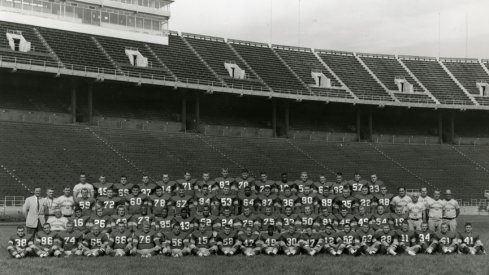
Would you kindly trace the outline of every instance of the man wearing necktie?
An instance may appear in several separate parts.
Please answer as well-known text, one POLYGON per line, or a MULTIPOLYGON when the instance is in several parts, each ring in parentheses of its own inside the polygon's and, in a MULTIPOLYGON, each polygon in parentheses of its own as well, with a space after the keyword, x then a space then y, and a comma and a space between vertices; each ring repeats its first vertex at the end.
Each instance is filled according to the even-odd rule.
POLYGON ((30 197, 26 198, 22 211, 24 216, 26 217, 26 221, 27 233, 31 235, 35 234, 37 231, 42 230, 42 226, 45 221, 44 212, 44 208, 40 198, 41 192, 41 188, 38 187, 34 189, 34 195, 30 197))

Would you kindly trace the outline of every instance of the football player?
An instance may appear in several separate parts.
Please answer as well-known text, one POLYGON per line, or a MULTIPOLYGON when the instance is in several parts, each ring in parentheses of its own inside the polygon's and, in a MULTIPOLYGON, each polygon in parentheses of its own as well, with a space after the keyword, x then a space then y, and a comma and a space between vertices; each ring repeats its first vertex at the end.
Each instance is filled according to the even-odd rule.
POLYGON ((210 187, 205 185, 203 185, 200 189, 200 191, 195 194, 194 207, 196 209, 196 213, 198 214, 202 214, 203 209, 205 206, 212 207, 213 213, 217 215, 219 211, 215 205, 215 196, 210 191, 210 187))
POLYGON ((254 256, 260 253, 261 249, 260 242, 259 244, 260 239, 260 235, 257 233, 255 233, 253 227, 249 226, 245 227, 245 232, 241 233, 238 238, 239 239, 240 247, 240 251, 246 256, 254 256))
POLYGON ((217 252, 217 246, 214 239, 213 232, 209 229, 210 227, 205 223, 200 222, 199 225, 199 229, 194 231, 191 235, 191 243, 190 248, 193 254, 202 257, 206 257, 217 252))
POLYGON ((389 214, 384 212, 384 208, 385 209, 383 205, 378 205, 377 207, 377 211, 372 215, 373 221, 372 226, 374 230, 378 231, 382 231, 382 224, 388 224, 390 217, 390 215, 389 214))
POLYGON ((323 242, 324 242, 323 238, 321 234, 317 232, 315 232, 310 228, 306 228, 304 233, 302 234, 301 239, 302 243, 302 247, 301 247, 304 252, 311 256, 313 256, 320 252, 323 248, 323 242))
POLYGON ((440 228, 440 232, 435 233, 435 236, 438 244, 437 247, 437 251, 444 254, 449 254, 453 253, 458 250, 456 249, 458 248, 457 243, 457 235, 449 230, 449 228, 448 224, 444 223, 442 223, 440 228))
POLYGON ((338 195, 333 202, 333 206, 337 209, 346 208, 348 209, 348 213, 352 214, 357 212, 357 209, 359 204, 357 198, 354 197, 350 195, 351 191, 349 188, 344 187, 342 190, 342 194, 338 195))
POLYGON ((93 256, 94 257, 103 256, 107 247, 109 243, 108 235, 104 233, 101 233, 99 226, 95 225, 91 227, 91 232, 86 235, 83 240, 81 247, 82 251, 85 256, 89 257, 93 256))
POLYGON ((7 250, 11 256, 17 259, 23 258, 31 254, 33 250, 33 243, 31 235, 26 235, 24 226, 18 226, 16 234, 10 237, 9 240, 7 250))
POLYGON ((80 192, 81 196, 81 197, 75 199, 75 205, 79 207, 82 211, 82 215, 85 216, 90 216, 92 213, 92 209, 95 205, 96 203, 95 199, 89 196, 89 190, 86 188, 82 188, 80 192))
POLYGON ((292 189, 291 188, 293 187, 293 183, 288 181, 288 176, 285 172, 281 174, 281 179, 280 181, 276 181, 275 184, 278 190, 279 194, 280 195, 284 193, 286 188, 292 189))
POLYGON ((111 217, 103 215, 103 208, 99 207, 95 209, 96 214, 92 215, 89 219, 86 224, 86 227, 90 230, 91 227, 96 225, 97 226, 98 226, 101 232, 106 234, 106 233, 110 232, 110 230, 112 225, 112 221, 111 217))
POLYGON ((354 174, 354 178, 348 182, 352 189, 352 195, 356 196, 361 194, 365 194, 363 190, 364 187, 368 188, 367 189, 367 194, 369 194, 369 188, 368 183, 366 180, 362 179, 359 173, 357 172, 355 173, 354 174))
POLYGON ((180 214, 175 217, 173 221, 174 224, 178 224, 180 226, 180 230, 186 234, 188 235, 189 234, 193 231, 196 226, 195 218, 189 215, 189 210, 186 208, 182 208, 180 214))
POLYGON ((235 183, 235 179, 229 176, 229 172, 227 168, 222 168, 221 173, 221 177, 216 178, 215 181, 216 182, 219 189, 223 191, 224 187, 228 187, 232 190, 234 191, 237 190, 236 184, 235 183))
POLYGON ((156 183, 157 185, 162 187, 163 192, 168 194, 173 195, 173 194, 177 188, 177 184, 175 181, 171 181, 169 175, 167 174, 163 174, 162 177, 162 181, 157 181, 156 183))
POLYGON ((86 227, 86 223, 87 223, 90 217, 88 216, 83 216, 82 213, 82 209, 78 207, 75 207, 74 212, 74 216, 68 220, 72 222, 73 222, 74 227, 75 231, 80 231, 78 232, 84 233, 88 231, 86 227))
POLYGON ((131 254, 135 254, 139 255, 143 258, 148 258, 155 255, 160 252, 161 248, 160 241, 161 237, 160 233, 153 231, 149 222, 144 221, 142 225, 142 230, 136 231, 132 240, 133 242, 133 246, 131 254))
POLYGON ((377 232, 375 238, 378 242, 378 244, 377 244, 379 248, 378 253, 382 255, 389 254, 394 256, 398 254, 397 253, 396 250, 398 245, 396 237, 396 233, 392 230, 391 229, 389 224, 385 223, 384 223, 380 225, 381 231, 377 232))
POLYGON ((355 232, 351 230, 351 225, 347 223, 343 225, 343 231, 338 232, 338 237, 341 241, 341 243, 338 248, 337 252, 338 256, 344 253, 351 255, 357 256, 360 255, 360 241, 358 236, 355 232))
POLYGON ((118 197, 123 198, 130 194, 131 190, 132 190, 133 184, 128 183, 127 177, 123 175, 120 178, 120 179, 119 183, 115 183, 113 187, 118 197))
POLYGON ((140 190, 140 192, 146 196, 147 197, 148 197, 155 192, 153 191, 155 190, 157 185, 149 182, 149 176, 147 175, 143 175, 142 178, 142 182, 140 186, 139 184, 140 190))
POLYGON ((172 196, 168 193, 163 193, 163 188, 160 186, 156 186, 154 194, 150 195, 149 200, 149 207, 153 210, 151 211, 154 216, 160 216, 163 214, 161 213, 163 208, 167 208, 170 203, 171 197, 172 196))
POLYGON ((359 248, 360 252, 366 255, 373 255, 377 253, 378 249, 377 245, 377 240, 375 239, 376 235, 376 232, 371 228, 370 227, 369 223, 363 223, 360 225, 360 230, 357 230, 360 243, 359 248))
POLYGON ((319 227, 320 223, 318 220, 318 215, 313 213, 312 208, 311 206, 305 206, 304 209, 304 213, 301 215, 299 215, 299 218, 303 227, 303 228, 307 228, 310 229, 314 226, 315 227, 319 227))
POLYGON ((298 194, 298 196, 300 199, 300 206, 303 208, 307 206, 309 206, 313 212, 317 212, 318 203, 316 195, 316 193, 312 192, 311 185, 304 185, 303 188, 303 192, 298 194))
POLYGON ((165 242, 165 246, 162 252, 168 256, 177 257, 188 256, 191 252, 189 245, 190 245, 190 236, 187 232, 182 232, 179 224, 174 224, 171 232, 164 234, 165 242))
POLYGON ((351 224, 353 224, 359 228, 366 224, 370 225, 371 222, 373 222, 373 219, 371 214, 367 213, 366 208, 366 207, 362 205, 360 206, 359 207, 358 214, 354 215, 355 222, 351 224))
POLYGON ((155 228, 162 234, 169 233, 172 229, 172 228, 174 217, 168 215, 168 208, 164 208, 162 209, 161 210, 161 216, 159 216, 155 217, 155 228))
POLYGON ((429 230, 428 225, 425 221, 421 225, 421 229, 417 231, 416 232, 418 244, 420 247, 420 252, 423 252, 427 254, 432 254, 434 251, 437 245, 437 243, 435 239, 435 235, 433 231, 429 230))
POLYGON ((332 183, 326 181, 326 179, 325 175, 320 175, 319 177, 319 181, 314 183, 313 186, 314 191, 319 195, 322 196, 330 193, 330 189, 332 185, 332 183))
POLYGON ((288 226, 288 231, 284 232, 282 235, 282 239, 281 246, 283 251, 285 255, 289 256, 293 256, 298 254, 300 251, 302 242, 301 241, 301 236, 300 232, 296 231, 296 226, 292 224, 288 226))
POLYGON ((350 224, 355 221, 355 219, 353 215, 348 213, 348 208, 344 207, 342 207, 339 212, 339 214, 335 215, 336 219, 336 223, 338 227, 344 226, 346 224, 352 225, 350 224))
POLYGON ((288 230, 288 226, 295 225, 296 222, 300 220, 298 214, 294 214, 291 206, 286 206, 284 212, 284 214, 281 214, 280 217, 279 221, 277 222, 277 226, 281 232, 288 230))
POLYGON ((185 190, 185 194, 192 196, 194 195, 194 192, 198 187, 196 183, 197 182, 195 178, 194 180, 191 176, 190 171, 189 173, 188 171, 184 173, 184 175, 183 179, 177 180, 177 189, 181 189, 185 190))
POLYGON ((216 207, 218 207, 220 211, 221 214, 223 209, 225 207, 226 207, 230 208, 231 212, 233 215, 237 215, 238 211, 238 207, 239 203, 237 199, 235 194, 231 191, 230 186, 225 185, 221 190, 222 193, 217 194, 216 198, 215 199, 215 203, 216 207))
POLYGON ((117 256, 119 257, 128 255, 132 249, 132 233, 128 230, 126 225, 123 221, 119 221, 115 229, 111 233, 109 237, 109 244, 107 250, 107 255, 117 256))
MULTIPOLYGON (((407 223, 408 217, 408 215, 402 213, 402 206, 396 206, 394 211, 395 212, 391 213, 390 212, 389 223, 394 230, 400 230, 405 220, 407 223)), ((412 231, 414 230, 409 229, 412 231)))
POLYGON ((332 255, 337 255, 337 252, 342 241, 338 236, 338 234, 334 229, 332 225, 333 224, 328 224, 325 226, 325 230, 322 234, 323 240, 324 238, 323 246, 323 250, 327 253, 331 254, 332 255))
POLYGON ((239 192, 240 192, 244 191, 246 187, 250 187, 250 191, 252 189, 254 189, 254 178, 250 177, 249 176, 249 170, 247 169, 243 169, 240 177, 235 179, 237 190, 239 192))
POLYGON ((128 227, 131 228, 133 232, 135 232, 143 229, 143 223, 146 222, 153 226, 155 225, 154 220, 154 215, 148 213, 147 206, 143 205, 140 210, 140 214, 136 214, 132 216, 128 223, 128 227))
POLYGON ((57 256, 61 255, 61 253, 57 251, 59 247, 55 241, 58 237, 57 236, 58 233, 51 231, 50 223, 45 223, 43 226, 43 230, 36 233, 33 249, 35 251, 36 255, 42 258, 56 255, 57 256))
POLYGON ((417 240, 415 232, 409 229, 409 225, 407 221, 403 221, 401 224, 400 229, 396 230, 397 240, 398 243, 397 252, 402 253, 407 253, 408 255, 415 256, 420 249, 420 247, 417 243, 417 240))
POLYGON ((193 193, 191 194, 187 192, 189 192, 184 185, 179 185, 179 189, 177 191, 177 195, 171 197, 171 206, 173 210, 172 212, 176 215, 180 214, 181 209, 186 208, 192 207, 193 199, 193 193))
POLYGON ((123 202, 123 197, 117 197, 116 198, 114 189, 110 188, 106 190, 106 196, 100 197, 98 199, 98 203, 102 208, 103 206, 103 215, 106 216, 111 216, 115 214, 116 214, 116 210, 119 205, 124 203, 123 202))
POLYGON ((482 241, 480 239, 478 234, 473 233, 472 228, 472 224, 470 223, 466 223, 464 227, 464 231, 458 234, 459 250, 461 253, 474 255, 479 254, 485 254, 485 253, 482 241))
POLYGON ((271 225, 269 225, 266 232, 263 232, 260 237, 260 243, 262 250, 262 252, 266 254, 267 255, 277 255, 278 252, 281 244, 281 238, 282 238, 281 234, 275 231, 275 226, 271 225))
POLYGON ((295 181, 294 186, 295 184, 297 194, 299 193, 303 193, 305 185, 306 186, 312 187, 313 183, 308 177, 308 173, 304 171, 305 172, 301 172, 300 177, 300 179, 295 181))
POLYGON ((80 256, 84 254, 80 248, 80 246, 83 240, 83 234, 79 231, 74 230, 74 225, 73 221, 69 221, 66 225, 66 231, 58 233, 58 238, 61 242, 59 250, 63 256, 68 257, 72 255, 80 256))
POLYGON ((375 194, 375 193, 379 193, 380 190, 384 184, 381 180, 378 180, 378 178, 376 174, 372 174, 370 180, 370 181, 368 184, 370 191, 370 193, 375 194))
POLYGON ((252 186, 246 186, 243 193, 239 193, 238 195, 238 199, 239 203, 238 204, 240 208, 241 213, 242 212, 244 207, 250 207, 253 213, 254 212, 256 211, 256 206, 255 202, 257 198, 256 194, 252 192, 252 186))
POLYGON ((263 189, 268 186, 275 194, 277 191, 277 189, 275 185, 275 182, 271 180, 268 180, 268 177, 266 172, 261 172, 260 175, 260 179, 257 181, 255 181, 255 188, 257 193, 261 193, 265 190, 263 189))
POLYGON ((128 214, 132 215, 136 214, 140 214, 141 210, 141 207, 148 204, 148 198, 144 193, 140 193, 140 189, 139 185, 134 185, 131 190, 131 194, 127 195, 125 198, 125 204, 128 210, 128 214))
POLYGON ((237 251, 241 244, 239 240, 238 239, 238 235, 236 231, 232 229, 232 228, 229 224, 225 224, 223 230, 218 233, 216 238, 219 251, 224 255, 229 256, 233 256, 237 251))
POLYGON ((252 213, 250 207, 244 207, 243 209, 243 213, 239 216, 237 218, 237 224, 239 232, 238 233, 240 234, 244 232, 243 229, 247 227, 254 227, 256 232, 260 229, 255 227, 260 223, 259 219, 256 215, 252 213))
POLYGON ((388 212, 387 213, 391 212, 390 206, 393 198, 394 196, 390 193, 388 193, 387 188, 386 186, 380 186, 380 193, 374 193, 374 199, 371 206, 375 207, 379 205, 385 206, 384 207, 384 212, 388 212))
POLYGON ((368 186, 364 185, 360 190, 362 191, 355 193, 354 194, 354 195, 358 202, 360 206, 364 206, 366 210, 367 213, 372 213, 372 208, 371 210, 372 204, 373 200, 374 202, 374 197, 373 195, 369 193, 369 189, 368 186))
POLYGON ((103 175, 102 174, 99 178, 99 182, 97 182, 93 183, 93 185, 95 193, 95 198, 99 199, 107 196, 107 190, 111 188, 112 188, 113 184, 106 181, 106 177, 103 175))
POLYGON ((343 180, 343 177, 341 172, 337 172, 336 175, 335 181, 332 185, 331 190, 332 190, 334 195, 338 195, 342 193, 344 188, 349 185, 348 184, 348 183, 343 180))
POLYGON ((288 186, 287 185, 284 189, 283 193, 281 195, 278 199, 278 203, 283 212, 287 206, 292 207, 290 208, 299 207, 301 204, 301 200, 296 194, 292 193, 292 189, 288 186))
POLYGON ((202 175, 202 179, 196 183, 197 190, 201 192, 203 188, 207 188, 208 191, 217 192, 217 191, 219 188, 219 184, 215 182, 216 181, 210 179, 210 173, 206 172, 205 171, 202 175))
POLYGON ((122 205, 121 205, 117 207, 117 214, 112 216, 111 219, 112 220, 111 227, 116 227, 117 224, 121 221, 128 227, 132 217, 131 215, 126 213, 126 208, 122 205))

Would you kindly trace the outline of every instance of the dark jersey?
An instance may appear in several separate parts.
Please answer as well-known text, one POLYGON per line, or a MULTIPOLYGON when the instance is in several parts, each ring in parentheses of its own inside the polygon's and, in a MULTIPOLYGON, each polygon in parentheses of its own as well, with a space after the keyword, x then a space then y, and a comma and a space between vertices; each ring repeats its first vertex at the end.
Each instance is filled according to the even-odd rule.
POLYGON ((419 244, 431 244, 435 238, 435 234, 434 232, 430 230, 424 231, 419 230, 417 231, 416 232, 416 236, 419 244))
POLYGON ((374 201, 379 205, 383 205, 385 209, 385 212, 390 212, 390 205, 394 196, 391 194, 382 195, 381 193, 376 193, 378 194, 374 194, 374 201))
POLYGON ((374 194, 375 193, 380 193, 380 187, 384 186, 384 183, 382 181, 378 180, 374 183, 375 182, 369 182, 369 185, 368 183, 370 193, 374 194))
POLYGON ((264 182, 260 180, 259 181, 255 181, 255 188, 257 192, 262 193, 265 187, 270 187, 268 188, 274 189, 275 187, 275 182, 271 180, 268 180, 264 182))
POLYGON ((268 234, 268 232, 262 232, 260 236, 260 238, 265 245, 270 246, 275 246, 279 244, 281 240, 282 236, 280 233, 275 232, 271 235, 268 234))
POLYGON ((36 233, 36 235, 35 239, 37 244, 44 248, 50 248, 53 246, 54 242, 54 240, 58 238, 58 234, 55 232, 45 233, 44 231, 40 231, 36 233))
POLYGON ((183 232, 178 233, 180 234, 176 234, 172 232, 167 232, 164 236, 166 244, 172 249, 181 249, 185 247, 190 241, 190 237, 189 233, 183 232))
POLYGON ((101 197, 106 197, 107 195, 107 190, 113 186, 113 183, 105 183, 95 182, 97 183, 93 183, 93 185, 95 196, 97 199, 101 197))
POLYGON ((338 236, 341 240, 343 244, 348 245, 354 245, 354 244, 359 242, 359 238, 357 234, 358 233, 352 232, 354 231, 346 232, 342 231, 338 233, 338 236))
POLYGON ((330 192, 331 187, 332 187, 331 183, 327 182, 322 183, 320 182, 315 182, 313 185, 313 189, 316 190, 317 194, 320 195, 324 196, 329 194, 330 192))
POLYGON ((132 194, 130 194, 125 197, 125 201, 128 206, 128 213, 131 214, 139 214, 143 205, 147 204, 148 197, 144 194, 143 193, 139 193, 136 197, 132 194))
POLYGON ((283 195, 282 196, 278 198, 278 202, 281 206, 282 209, 285 209, 285 207, 289 206, 293 208, 295 207, 295 205, 301 202, 301 199, 297 196, 294 194, 288 197, 283 195))
POLYGON ((313 232, 314 233, 308 234, 306 233, 301 235, 301 240, 310 247, 315 247, 319 244, 323 244, 323 240, 321 235, 322 234, 313 232))
POLYGON ((58 233, 58 237, 62 242, 62 248, 65 250, 72 250, 78 248, 79 244, 83 241, 83 235, 84 234, 79 231, 74 231, 70 232, 64 231, 58 233))
POLYGON ((125 197, 130 194, 131 190, 132 190, 133 184, 125 183, 127 184, 115 183, 113 186, 114 189, 116 190, 117 196, 122 198, 125 197))
POLYGON ((101 231, 105 231, 106 229, 110 228, 112 220, 110 216, 102 216, 92 215, 88 221, 89 224, 99 226, 101 231))
POLYGON ((311 228, 316 221, 317 223, 318 217, 318 215, 317 214, 313 214, 307 215, 303 214, 299 216, 299 218, 302 224, 302 228, 303 227, 311 228))
POLYGON ((458 238, 461 242, 461 243, 465 244, 470 247, 473 247, 480 239, 478 234, 463 232, 459 232, 458 237, 458 238))
POLYGON ((297 193, 303 193, 305 186, 313 187, 313 182, 310 180, 303 181, 301 180, 296 180, 294 183, 294 184, 297 189, 297 193))
POLYGON ((224 189, 224 187, 228 187, 231 188, 231 187, 235 188, 235 179, 231 177, 225 177, 227 178, 221 177, 219 177, 214 180, 216 183, 219 189, 224 189))
POLYGON ((156 229, 163 233, 164 232, 170 232, 172 228, 174 222, 174 218, 169 216, 164 217, 160 216, 156 216, 154 221, 156 229))
POLYGON ((370 229, 366 232, 362 231, 364 230, 359 230, 357 231, 359 239, 361 244, 369 246, 373 245, 373 244, 375 240, 375 236, 376 234, 374 230, 370 229))
POLYGON ((232 247, 235 245, 238 238, 237 232, 231 229, 230 234, 227 234, 223 231, 222 231, 217 234, 217 239, 216 237, 217 242, 220 242, 223 247, 232 247))
POLYGON ((367 186, 368 188, 368 183, 366 180, 360 179, 359 181, 351 180, 348 183, 352 190, 352 194, 357 195, 355 194, 360 194, 363 186, 367 186))
POLYGON ((103 244, 108 242, 108 235, 104 233, 100 233, 97 235, 93 234, 95 233, 90 232, 84 237, 83 242, 89 249, 94 249, 101 248, 103 244))
POLYGON ((409 246, 416 244, 416 240, 417 240, 415 232, 411 231, 396 230, 396 233, 398 242, 403 243, 409 246))
POLYGON ((295 232, 291 234, 290 232, 286 232, 282 234, 282 240, 287 247, 293 247, 298 246, 301 239, 301 235, 299 232, 295 232))
POLYGON ((366 212, 370 213, 371 211, 372 202, 374 201, 374 196, 370 194, 365 195, 361 194, 357 194, 356 197, 357 201, 359 204, 359 206, 364 206, 366 210, 366 212))
POLYGON ((159 186, 161 186, 164 193, 172 195, 176 189, 177 187, 177 183, 174 181, 162 182, 164 181, 158 181, 155 183, 159 186))
POLYGON ((328 211, 331 212, 333 211, 333 204, 336 197, 335 195, 331 195, 331 194, 326 193, 323 195, 318 196, 318 203, 320 208, 328 208, 328 211))
POLYGON ((363 226, 365 224, 370 224, 370 223, 372 220, 372 216, 370 214, 366 214, 362 215, 360 214, 356 214, 358 215, 354 215, 354 217, 359 227, 363 226))
POLYGON ((72 221, 74 226, 75 231, 79 231, 83 233, 87 231, 86 225, 87 221, 91 218, 88 216, 83 216, 79 217, 73 217, 68 220, 71 221, 72 221))
POLYGON ((155 188, 156 190, 157 185, 153 183, 148 183, 150 184, 141 184, 139 185, 141 193, 146 195, 147 197, 154 193, 155 188))
POLYGON ((196 247, 201 248, 207 248, 211 246, 214 242, 213 232, 209 230, 202 232, 199 230, 195 230, 191 235, 192 241, 195 245, 196 247))
POLYGON ((407 215, 406 214, 402 214, 390 213, 390 217, 389 220, 392 225, 392 227, 396 230, 397 230, 401 229, 402 225, 403 222, 407 219, 407 215))
POLYGON ((112 218, 112 222, 115 226, 116 225, 120 222, 124 223, 126 226, 127 227, 129 226, 129 222, 131 221, 132 216, 128 214, 126 214, 123 216, 118 215, 114 215, 110 218, 112 218))
POLYGON ((161 196, 156 196, 158 195, 154 194, 149 197, 149 201, 151 202, 152 208, 152 213, 157 216, 161 216, 162 214, 162 209, 165 208, 170 204, 170 200, 171 198, 170 194, 165 193, 161 196))
POLYGON ((85 198, 87 199, 81 198, 79 198, 75 200, 75 205, 76 205, 81 209, 83 217, 84 216, 90 216, 92 213, 92 207, 93 209, 96 203, 95 199, 91 198, 85 198))
POLYGON ((133 234, 128 230, 123 231, 125 232, 120 232, 119 230, 115 230, 111 232, 110 237, 110 241, 113 242, 113 249, 125 249, 129 243, 130 244, 132 241, 132 236, 133 234))
POLYGON ((24 249, 28 247, 30 242, 32 241, 32 235, 29 235, 27 234, 22 237, 21 237, 16 234, 9 238, 9 246, 14 246, 17 248, 24 249))
POLYGON ((288 216, 285 214, 281 214, 280 217, 282 224, 283 227, 287 227, 291 225, 295 225, 296 221, 300 220, 299 216, 296 214, 292 214, 289 216, 288 216))
POLYGON ((246 187, 249 186, 252 188, 253 191, 254 187, 254 178, 249 177, 245 179, 244 179, 241 177, 235 179, 237 189, 239 192, 243 192, 246 187))
POLYGON ((218 220, 218 217, 217 217, 213 215, 205 216, 202 214, 197 216, 196 217, 196 223, 205 225, 207 229, 211 229, 218 220))
POLYGON ((375 237, 379 242, 384 242, 390 245, 393 243, 397 236, 395 232, 396 231, 391 230, 390 231, 386 233, 382 231, 378 232, 375 237))
POLYGON ((259 241, 260 237, 260 235, 255 233, 250 234, 252 235, 248 235, 245 233, 241 233, 238 238, 241 243, 241 245, 245 247, 252 248, 256 247, 256 243, 259 241))
POLYGON ((156 242, 160 240, 161 236, 160 233, 150 230, 149 232, 139 231, 134 233, 133 237, 136 242, 137 240, 137 249, 151 249, 155 247, 157 243, 156 242))
POLYGON ((116 214, 116 210, 119 205, 124 203, 124 202, 123 198, 117 197, 115 197, 109 198, 105 196, 103 197, 99 197, 98 200, 99 204, 103 207, 103 215, 106 216, 111 216, 115 214, 116 214))

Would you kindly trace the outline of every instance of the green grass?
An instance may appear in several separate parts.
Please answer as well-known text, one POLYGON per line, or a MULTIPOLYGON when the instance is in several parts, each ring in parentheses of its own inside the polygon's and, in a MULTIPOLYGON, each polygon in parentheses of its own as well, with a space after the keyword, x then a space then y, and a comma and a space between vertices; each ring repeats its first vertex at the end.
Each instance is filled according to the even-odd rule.
MULTIPOLYGON (((16 231, 13 226, 5 226, 0 228, 0 274, 126 274, 130 273, 147 274, 155 274, 163 272, 171 274, 245 274, 249 275, 266 274, 378 274, 408 274, 412 275, 437 274, 489 274, 489 262, 486 255, 478 256, 458 255, 442 256, 444 255, 395 256, 353 257, 348 256, 334 257, 324 255, 287 257, 283 256, 258 256, 251 258, 240 256, 229 257, 219 256, 213 256, 208 258, 188 257, 174 259, 166 257, 159 256, 148 259, 134 258, 114 258, 110 257, 94 258, 87 258, 81 257, 65 259, 51 258, 47 259, 31 258, 21 260, 11 259, 6 252, 7 238, 16 231)), ((479 232, 484 243, 489 246, 489 218, 485 216, 462 217, 459 223, 461 227, 466 220, 473 222, 474 230, 479 232)))

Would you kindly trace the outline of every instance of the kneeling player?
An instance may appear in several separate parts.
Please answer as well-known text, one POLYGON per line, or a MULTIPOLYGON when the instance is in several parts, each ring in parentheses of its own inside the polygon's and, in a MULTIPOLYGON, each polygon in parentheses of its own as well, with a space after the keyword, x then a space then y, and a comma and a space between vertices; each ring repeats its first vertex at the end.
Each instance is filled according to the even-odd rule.
POLYGON ((358 235, 360 243, 360 252, 366 255, 373 255, 377 253, 378 249, 377 241, 375 238, 376 232, 372 229, 370 227, 369 223, 366 222, 361 225, 361 229, 358 231, 358 235))
POLYGON ((449 227, 447 223, 442 223, 440 227, 440 232, 435 233, 436 238, 437 242, 437 251, 444 254, 449 254, 453 253, 458 250, 457 249, 457 237, 455 233, 449 230, 449 227))
POLYGON ((313 256, 321 251, 323 247, 323 239, 320 233, 314 232, 311 228, 307 228, 304 233, 303 233, 301 238, 302 242, 302 250, 306 253, 311 256, 313 256))
POLYGON ((383 255, 385 254, 396 255, 398 254, 394 251, 397 249, 397 243, 396 236, 395 232, 391 230, 389 224, 385 223, 381 225, 381 227, 382 231, 378 232, 375 237, 378 242, 379 250, 379 254, 383 255))
POLYGON ((66 231, 58 233, 58 239, 62 242, 60 250, 62 256, 68 257, 72 255, 80 256, 84 254, 80 248, 80 246, 83 240, 83 234, 79 231, 75 230, 74 221, 68 221, 66 225, 66 231))
POLYGON ((37 232, 35 239, 35 244, 34 249, 37 255, 42 258, 55 255, 59 255, 58 246, 55 241, 57 238, 57 233, 51 231, 50 224, 46 223, 43 226, 43 231, 37 232))
POLYGON ((416 243, 416 235, 414 231, 409 230, 409 224, 406 220, 401 223, 401 229, 396 231, 398 245, 397 252, 402 253, 407 253, 408 255, 415 256, 418 251, 420 250, 420 246, 416 243))
POLYGON ((240 245, 240 243, 238 239, 237 232, 231 228, 230 224, 226 224, 223 231, 219 232, 217 236, 217 244, 220 252, 228 256, 233 256, 237 251, 240 245))
POLYGON ((246 256, 254 256, 260 253, 261 248, 260 247, 259 237, 261 237, 256 233, 254 233, 254 228, 250 226, 246 226, 244 234, 243 232, 239 237, 240 249, 242 253, 246 256))
POLYGON ((300 239, 301 235, 300 233, 296 231, 295 225, 290 224, 289 227, 288 231, 283 234, 281 246, 283 251, 285 255, 290 256, 292 256, 298 254, 300 250, 301 244, 300 239))
POLYGON ((275 227, 273 225, 269 225, 267 229, 267 232, 263 232, 260 237, 260 244, 264 253, 268 255, 275 255, 278 253, 280 246, 281 234, 275 231, 275 227))
POLYGON ((199 229, 195 231, 191 234, 191 244, 190 246, 192 253, 200 257, 206 257, 217 252, 217 246, 215 243, 213 233, 212 231, 207 229, 208 228, 207 223, 203 222, 199 222, 199 229))
POLYGON ((82 243, 83 254, 88 257, 96 257, 105 255, 105 250, 108 245, 109 241, 107 234, 101 232, 99 225, 95 225, 91 227, 91 232, 86 235, 82 243))
POLYGON ((343 231, 338 233, 338 237, 340 238, 342 243, 340 245, 338 249, 337 254, 340 255, 346 252, 346 253, 351 255, 358 256, 360 253, 360 242, 357 234, 351 230, 351 225, 347 223, 343 225, 343 231))
POLYGON ((11 256, 18 259, 23 258, 30 254, 31 254, 33 244, 31 235, 26 235, 25 232, 25 228, 22 226, 18 226, 17 229, 17 233, 9 238, 9 245, 7 248, 8 251, 11 256))
POLYGON ((459 238, 459 249, 461 253, 474 255, 479 254, 485 254, 484 247, 483 249, 483 244, 479 238, 479 235, 472 232, 472 227, 471 223, 467 223, 466 222, 464 231, 459 233, 458 240, 459 238))
POLYGON ((164 235, 165 239, 165 247, 163 250, 163 254, 174 257, 180 257, 190 255, 191 251, 189 247, 190 240, 189 239, 189 234, 186 232, 182 232, 179 224, 174 224, 172 228, 172 232, 167 233, 164 235))
POLYGON ((123 221, 119 221, 116 228, 114 228, 109 237, 109 245, 107 250, 107 254, 113 256, 125 256, 129 254, 132 249, 132 233, 128 230, 126 225, 123 221))
POLYGON ((143 258, 148 258, 160 252, 161 248, 160 243, 160 238, 161 238, 160 234, 152 230, 149 222, 145 221, 142 224, 142 230, 134 233, 132 255, 135 252, 143 258))

